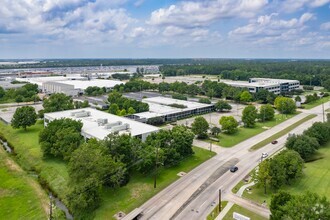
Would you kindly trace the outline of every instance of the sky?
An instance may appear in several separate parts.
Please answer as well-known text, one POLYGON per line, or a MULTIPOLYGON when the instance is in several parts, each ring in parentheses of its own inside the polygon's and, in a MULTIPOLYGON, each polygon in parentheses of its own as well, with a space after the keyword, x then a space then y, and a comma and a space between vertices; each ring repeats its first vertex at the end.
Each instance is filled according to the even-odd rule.
POLYGON ((13 0, 1 0, 0 15, 0 59, 72 58, 249 58, 330 59, 330 0, 13 0))

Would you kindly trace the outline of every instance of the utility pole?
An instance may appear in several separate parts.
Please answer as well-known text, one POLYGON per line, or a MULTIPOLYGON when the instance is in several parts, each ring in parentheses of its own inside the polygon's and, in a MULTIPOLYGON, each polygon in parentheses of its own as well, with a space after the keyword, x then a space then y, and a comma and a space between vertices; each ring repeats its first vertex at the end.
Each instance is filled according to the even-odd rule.
POLYGON ((52 214, 52 196, 50 193, 49 197, 50 201, 49 206, 50 211, 49 212, 49 220, 52 220, 53 219, 52 214))
POLYGON ((221 195, 222 197, 221 189, 219 189, 219 214, 222 210, 221 204, 222 200, 221 195))
POLYGON ((157 174, 157 170, 158 166, 157 168, 158 164, 158 149, 159 149, 157 145, 156 149, 156 153, 155 168, 154 183, 154 188, 156 188, 157 174))
MULTIPOLYGON (((210 140, 210 151, 212 151, 212 140, 210 140)), ((211 117, 212 111, 210 114, 210 123, 209 123, 211 126, 211 117)))
POLYGON ((322 101, 322 110, 323 120, 323 124, 325 121, 325 114, 324 105, 324 101, 322 101))

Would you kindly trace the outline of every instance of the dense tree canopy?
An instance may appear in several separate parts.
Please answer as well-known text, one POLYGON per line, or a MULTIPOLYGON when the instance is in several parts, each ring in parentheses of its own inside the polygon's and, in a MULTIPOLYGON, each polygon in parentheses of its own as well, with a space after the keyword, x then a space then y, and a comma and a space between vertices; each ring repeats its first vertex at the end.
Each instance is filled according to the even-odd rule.
POLYGON ((285 143, 286 148, 293 150, 294 150, 299 153, 301 157, 305 160, 308 160, 312 156, 314 155, 316 151, 320 146, 316 138, 310 137, 306 135, 292 135, 292 136, 288 138, 286 144, 285 143))
POLYGON ((81 129, 83 125, 80 121, 76 121, 71 119, 66 118, 64 119, 56 119, 48 123, 48 125, 40 132, 39 137, 39 142, 44 155, 50 155, 57 156, 63 158, 67 160, 69 159, 73 151, 77 149, 80 145, 82 141, 82 136, 80 135, 81 129))
POLYGON ((64 95, 66 94, 60 93, 54 93, 56 94, 52 94, 49 98, 44 100, 43 104, 44 110, 45 113, 52 112, 62 111, 67 110, 74 109, 73 101, 71 97, 64 95))
POLYGON ((35 124, 36 123, 37 115, 35 111, 35 108, 31 106, 22 106, 24 107, 17 108, 15 112, 11 121, 11 126, 14 128, 20 128, 20 127, 24 128, 25 131, 26 129, 26 128, 35 124))
POLYGON ((232 108, 232 107, 228 102, 222 100, 218 101, 215 105, 215 110, 221 112, 223 112, 225 110, 231 110, 232 108))

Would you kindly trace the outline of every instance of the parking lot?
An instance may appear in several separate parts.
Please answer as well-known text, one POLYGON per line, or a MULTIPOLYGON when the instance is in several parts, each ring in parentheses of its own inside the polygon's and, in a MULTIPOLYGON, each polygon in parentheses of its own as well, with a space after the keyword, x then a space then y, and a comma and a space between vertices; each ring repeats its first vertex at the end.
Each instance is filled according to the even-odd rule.
MULTIPOLYGON (((10 123, 17 108, 24 106, 26 105, 19 105, 19 104, 16 106, 6 107, 2 106, 0 109, 0 117, 5 123, 10 124, 10 123)), ((41 111, 43 108, 42 104, 38 104, 34 105, 28 105, 34 107, 37 113, 40 109, 41 111)))

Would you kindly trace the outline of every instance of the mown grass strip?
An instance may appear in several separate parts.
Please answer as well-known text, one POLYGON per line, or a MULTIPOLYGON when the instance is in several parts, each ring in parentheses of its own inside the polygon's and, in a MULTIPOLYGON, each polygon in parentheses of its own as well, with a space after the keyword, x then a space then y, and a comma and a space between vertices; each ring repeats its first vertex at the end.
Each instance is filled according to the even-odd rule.
POLYGON ((308 109, 308 110, 315 107, 327 102, 330 101, 330 96, 326 97, 324 97, 322 98, 307 104, 303 104, 304 109, 308 109))
POLYGON ((318 115, 313 114, 311 115, 309 115, 302 119, 298 121, 284 129, 268 138, 267 138, 251 147, 250 150, 251 151, 259 149, 270 143, 270 142, 279 138, 288 133, 298 126, 311 119, 317 116, 318 115))
MULTIPOLYGON (((218 203, 207 217, 207 220, 213 220, 217 218, 217 217, 220 213, 218 203)), ((222 201, 221 204, 221 209, 223 210, 227 204, 229 202, 225 201, 222 201)))

